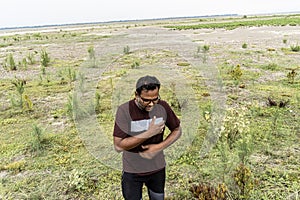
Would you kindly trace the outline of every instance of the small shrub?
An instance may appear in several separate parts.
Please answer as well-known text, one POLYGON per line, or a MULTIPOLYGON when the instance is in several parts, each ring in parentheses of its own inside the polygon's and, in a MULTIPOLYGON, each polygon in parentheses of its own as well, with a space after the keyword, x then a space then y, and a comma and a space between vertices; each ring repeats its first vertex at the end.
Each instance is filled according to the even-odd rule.
POLYGON ((31 134, 31 139, 30 148, 32 152, 36 152, 41 150, 42 146, 42 131, 43 133, 42 129, 35 124, 34 123, 31 134))
POLYGON ((26 95, 25 93, 24 98, 25 99, 23 107, 28 109, 29 111, 33 110, 33 104, 31 100, 28 95, 26 95))
POLYGON ((97 91, 95 94, 95 110, 96 114, 99 114, 101 109, 100 100, 101 100, 101 96, 97 91))
POLYGON ((238 81, 240 80, 243 73, 241 69, 239 64, 234 67, 233 68, 230 72, 230 74, 233 79, 234 80, 238 80, 238 81))
POLYGON ((210 46, 208 45, 203 45, 202 50, 204 52, 208 52, 210 48, 210 46))
POLYGON ((287 44, 287 39, 283 39, 283 43, 286 44, 287 44))
POLYGON ((16 80, 12 81, 12 83, 15 87, 17 91, 17 92, 19 95, 19 102, 16 103, 22 108, 23 106, 23 94, 25 89, 24 87, 26 83, 26 81, 24 80, 18 79, 14 79, 16 80))
POLYGON ((291 51, 295 52, 299 52, 300 51, 300 47, 297 43, 297 45, 291 45, 290 47, 291 51))
POLYGON ((19 62, 19 66, 25 69, 27 69, 28 63, 26 58, 23 58, 22 61, 19 62))
POLYGON ((208 52, 210 48, 210 46, 208 45, 204 45, 202 46, 198 46, 197 51, 197 53, 202 53, 200 52, 204 53, 208 52))
POLYGON ((140 67, 140 62, 139 61, 135 61, 131 64, 131 68, 133 68, 133 69, 138 67, 139 65, 140 67))
MULTIPOLYGON (((78 95, 75 92, 74 94, 70 94, 68 98, 68 101, 66 106, 67 110, 67 114, 68 114, 70 118, 75 119, 81 119, 89 114, 88 113, 87 107, 89 109, 88 105, 81 105, 80 102, 78 95)), ((94 106, 93 109, 94 111, 94 106)))
POLYGON ((9 54, 8 55, 5 60, 4 66, 6 66, 3 68, 6 68, 10 70, 17 70, 17 66, 15 62, 15 60, 12 54, 11 53, 9 54))
POLYGON ((297 77, 297 71, 296 73, 295 69, 292 69, 291 71, 287 73, 288 82, 292 84, 294 83, 295 79, 296 75, 297 77))
POLYGON ((130 54, 130 48, 131 47, 127 46, 123 48, 123 53, 126 54, 130 54))
POLYGON ((90 60, 95 59, 95 51, 94 46, 92 46, 88 47, 89 60, 90 59, 92 59, 90 60))
POLYGON ((210 46, 208 45, 202 45, 204 46, 199 46, 197 47, 197 51, 195 55, 193 56, 197 57, 201 57, 202 58, 202 62, 205 63, 206 63, 208 58, 207 56, 208 50, 209 52, 210 46))
POLYGON ((215 199, 219 200, 223 200, 227 199, 228 194, 227 196, 228 191, 226 186, 224 183, 220 184, 219 183, 216 187, 208 183, 200 183, 199 185, 195 185, 190 188, 190 190, 197 199, 204 200, 215 199))
POLYGON ((250 169, 242 163, 240 163, 236 168, 234 174, 233 173, 234 180, 239 189, 239 198, 237 199, 249 199, 250 195, 254 188, 254 181, 252 173, 250 169))
POLYGON ((92 174, 86 171, 74 169, 74 171, 73 169, 68 177, 68 181, 67 184, 68 188, 68 192, 91 192, 95 190, 97 186, 98 179, 92 176, 92 174))
POLYGON ((94 46, 92 46, 88 47, 88 51, 87 49, 88 52, 90 64, 90 67, 95 67, 96 65, 96 59, 94 46))
POLYGON ((243 43, 242 46, 243 49, 247 48, 247 43, 243 43))
POLYGON ((41 49, 43 50, 40 52, 40 60, 41 64, 43 67, 47 67, 48 66, 50 62, 50 58, 49 55, 45 49, 41 49))
POLYGON ((71 83, 71 82, 75 81, 77 77, 76 71, 70 67, 68 67, 67 72, 68 77, 69 81, 70 85, 71 83))
POLYGON ((32 53, 28 53, 27 58, 28 63, 32 65, 36 63, 34 56, 34 54, 32 53))
POLYGON ((241 110, 234 109, 230 109, 228 110, 228 114, 225 118, 224 120, 224 124, 222 132, 222 136, 227 143, 230 149, 234 149, 232 148, 235 147, 236 142, 240 140, 245 134, 249 132, 249 126, 248 126, 250 122, 246 119, 246 108, 242 108, 241 110))

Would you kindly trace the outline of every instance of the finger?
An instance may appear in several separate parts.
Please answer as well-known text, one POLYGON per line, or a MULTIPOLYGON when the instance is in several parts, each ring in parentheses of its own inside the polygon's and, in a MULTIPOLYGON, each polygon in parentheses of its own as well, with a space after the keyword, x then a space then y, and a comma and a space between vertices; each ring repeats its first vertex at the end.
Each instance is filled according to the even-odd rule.
POLYGON ((156 119, 156 115, 155 117, 154 115, 151 121, 151 124, 155 124, 156 119))
POLYGON ((148 149, 150 147, 147 145, 142 145, 141 147, 144 149, 148 149))

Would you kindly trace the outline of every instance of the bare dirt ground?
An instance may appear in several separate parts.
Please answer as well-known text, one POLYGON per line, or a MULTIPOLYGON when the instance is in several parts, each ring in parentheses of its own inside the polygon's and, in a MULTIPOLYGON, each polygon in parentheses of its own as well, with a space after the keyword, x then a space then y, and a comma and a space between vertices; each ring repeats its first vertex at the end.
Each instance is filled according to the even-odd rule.
MULTIPOLYGON (((171 48, 182 40, 193 42, 200 45, 205 44, 210 45, 213 57, 217 63, 220 58, 226 59, 226 52, 233 51, 242 50, 242 44, 246 42, 251 50, 256 50, 278 49, 278 47, 288 47, 292 44, 297 44, 300 33, 299 27, 295 26, 267 27, 260 27, 238 28, 233 30, 217 29, 207 29, 179 31, 172 31, 163 28, 158 25, 141 26, 126 28, 126 24, 114 24, 102 26, 56 27, 33 29, 24 29, 0 30, 0 36, 22 35, 26 34, 43 33, 53 33, 63 31, 70 32, 78 32, 87 31, 86 36, 90 35, 105 36, 114 36, 114 39, 110 39, 106 41, 96 42, 94 44, 97 48, 98 54, 102 54, 104 50, 114 52, 117 47, 121 47, 130 43, 135 48, 143 48, 147 47, 162 48, 171 48), (283 45, 282 39, 287 38, 288 43, 283 45)), ((4 61, 4 56, 10 52, 19 52, 20 57, 25 50, 46 47, 53 58, 69 60, 76 59, 85 59, 87 55, 86 50, 91 43, 70 43, 66 44, 62 41, 61 43, 52 43, 39 45, 29 44, 26 43, 0 49, 0 62, 4 61)), ((31 76, 35 74, 30 72, 6 72, 1 66, 0 70, 1 78, 20 76, 31 76)))

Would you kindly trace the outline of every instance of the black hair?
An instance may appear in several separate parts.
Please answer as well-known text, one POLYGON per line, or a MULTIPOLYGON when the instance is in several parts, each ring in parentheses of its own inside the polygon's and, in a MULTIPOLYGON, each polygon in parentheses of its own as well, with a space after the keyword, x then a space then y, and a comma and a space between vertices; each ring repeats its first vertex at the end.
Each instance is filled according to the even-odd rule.
POLYGON ((139 96, 143 90, 147 90, 145 91, 151 90, 160 89, 160 84, 153 83, 149 83, 149 84, 142 85, 142 86, 136 89, 136 92, 139 96))
POLYGON ((139 78, 136 84, 136 92, 139 96, 143 90, 155 90, 157 88, 159 91, 160 87, 160 81, 154 76, 150 76, 149 75, 139 78))

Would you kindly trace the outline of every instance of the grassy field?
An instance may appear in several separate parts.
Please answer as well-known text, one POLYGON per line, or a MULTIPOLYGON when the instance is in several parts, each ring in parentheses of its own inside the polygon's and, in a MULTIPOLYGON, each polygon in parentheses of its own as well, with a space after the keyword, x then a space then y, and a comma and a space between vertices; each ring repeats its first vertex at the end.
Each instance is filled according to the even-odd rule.
POLYGON ((4 31, 0 33, 0 177, 0 199, 122 199, 120 184, 120 155, 114 152, 112 146, 112 135, 114 115, 117 106, 133 97, 133 91, 136 76, 152 73, 162 80, 161 97, 169 102, 182 121, 184 136, 166 154, 168 159, 166 191, 166 199, 299 199, 300 191, 300 122, 300 81, 299 76, 300 62, 299 30, 300 20, 299 15, 275 15, 273 16, 248 16, 147 21, 126 22, 4 31))

